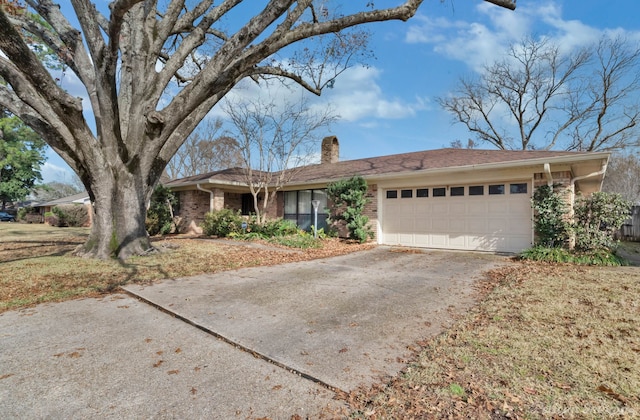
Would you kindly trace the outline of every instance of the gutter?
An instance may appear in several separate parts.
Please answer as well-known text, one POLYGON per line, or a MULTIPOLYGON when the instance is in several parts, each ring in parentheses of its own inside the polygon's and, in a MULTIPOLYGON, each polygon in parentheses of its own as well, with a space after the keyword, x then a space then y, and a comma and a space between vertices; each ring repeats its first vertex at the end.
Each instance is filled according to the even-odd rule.
POLYGON ((202 188, 200 183, 197 183, 196 186, 197 189, 204 192, 208 192, 210 195, 210 211, 208 212, 213 212, 214 210, 214 192, 211 190, 207 190, 209 189, 202 188))
MULTIPOLYGON (((554 163, 569 164, 585 161, 608 158, 611 153, 605 152, 592 152, 592 154, 583 153, 576 156, 568 155, 564 155, 531 159, 524 159, 513 161, 496 162, 446 167, 442 168, 428 168, 408 171, 378 174, 360 174, 364 179, 377 181, 390 180, 398 178, 404 178, 408 176, 433 175, 456 172, 497 169, 509 169, 525 167, 534 167, 540 164, 550 164, 554 163)), ((332 177, 330 178, 322 178, 288 182, 287 187, 292 186, 315 184, 321 184, 334 181, 340 177, 332 177)), ((351 176, 351 171, 350 173, 344 176, 351 176)), ((341 163, 350 162, 348 161, 342 161, 341 163)))

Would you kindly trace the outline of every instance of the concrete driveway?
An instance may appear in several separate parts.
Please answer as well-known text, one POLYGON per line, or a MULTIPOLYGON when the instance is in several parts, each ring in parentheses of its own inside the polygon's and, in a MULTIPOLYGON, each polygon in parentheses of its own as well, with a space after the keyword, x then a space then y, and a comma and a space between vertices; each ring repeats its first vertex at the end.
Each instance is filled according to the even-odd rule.
POLYGON ((0 418, 154 417, 159 418, 289 418, 294 414, 312 418, 324 407, 337 407, 332 390, 347 391, 399 373, 417 341, 435 335, 473 303, 473 283, 486 270, 507 262, 507 258, 488 254, 383 248, 333 258, 269 267, 262 267, 158 282, 149 286, 127 286, 128 295, 113 295, 100 300, 86 299, 0 314, 0 418))

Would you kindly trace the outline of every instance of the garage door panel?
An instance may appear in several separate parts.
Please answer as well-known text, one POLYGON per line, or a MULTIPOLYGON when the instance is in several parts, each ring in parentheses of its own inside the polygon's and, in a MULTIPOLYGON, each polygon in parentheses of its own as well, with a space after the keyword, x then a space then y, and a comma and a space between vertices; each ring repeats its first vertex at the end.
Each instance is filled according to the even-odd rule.
MULTIPOLYGON (((530 246, 532 235, 531 206, 529 194, 509 194, 507 189, 507 194, 474 196, 416 197, 401 199, 388 199, 383 201, 382 234, 382 242, 386 244, 440 248, 517 252, 530 246)), ((465 186, 465 193, 468 193, 468 186, 465 186)))

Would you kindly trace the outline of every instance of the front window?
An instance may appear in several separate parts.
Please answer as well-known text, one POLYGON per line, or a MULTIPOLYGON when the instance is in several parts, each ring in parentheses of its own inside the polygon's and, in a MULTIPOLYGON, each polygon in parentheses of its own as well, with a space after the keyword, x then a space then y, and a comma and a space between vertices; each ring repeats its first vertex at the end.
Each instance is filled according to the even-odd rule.
POLYGON ((318 229, 322 229, 327 227, 326 219, 328 218, 327 207, 327 201, 326 190, 322 189, 308 190, 288 191, 284 192, 284 218, 295 222, 300 229, 309 230, 314 223, 314 211, 312 203, 313 200, 318 200, 318 229))

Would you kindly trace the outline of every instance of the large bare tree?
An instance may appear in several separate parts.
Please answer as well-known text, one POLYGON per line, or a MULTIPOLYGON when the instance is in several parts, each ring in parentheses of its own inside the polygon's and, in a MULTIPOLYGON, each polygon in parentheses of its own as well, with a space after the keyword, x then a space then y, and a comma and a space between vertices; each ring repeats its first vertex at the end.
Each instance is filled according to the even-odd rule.
POLYGON ((175 179, 205 173, 217 170, 243 166, 243 161, 239 143, 233 138, 222 133, 222 121, 217 119, 198 126, 196 130, 189 135, 186 140, 167 165, 166 169, 169 179, 175 179))
POLYGON ((486 66, 478 78, 461 78, 457 89, 449 95, 438 99, 440 105, 454 117, 454 121, 463 124, 481 141, 502 149, 546 149, 561 148, 569 150, 591 151, 620 149, 637 144, 637 124, 640 114, 638 95, 640 91, 640 48, 619 38, 604 37, 595 46, 566 54, 548 39, 526 39, 509 47, 505 58, 486 66))
POLYGON ((623 198, 630 201, 635 204, 640 204, 640 153, 634 153, 623 154, 617 153, 613 154, 608 164, 606 175, 602 188, 603 191, 621 194, 623 198))
POLYGON ((259 222, 265 223, 267 207, 272 204, 278 191, 295 176, 298 170, 304 165, 311 163, 314 153, 320 143, 321 136, 337 118, 330 107, 312 109, 308 103, 308 99, 303 96, 298 100, 292 100, 290 95, 287 100, 278 101, 278 98, 262 99, 241 99, 224 102, 223 109, 232 123, 232 136, 238 139, 243 162, 244 176, 252 194, 254 211, 259 222))
MULTIPOLYGON (((363 24, 392 20, 406 21, 414 15, 423 0, 396 0, 396 6, 378 9, 373 2, 349 2, 347 14, 340 14, 329 8, 331 2, 308 0, 200 0, 113 0, 108 3, 109 14, 104 14, 91 0, 69 0, 79 27, 75 26, 52 0, 1 0, 0 12, 0 104, 37 131, 80 177, 94 204, 95 213, 90 234, 80 253, 105 259, 113 255, 123 258, 148 251, 151 247, 145 228, 146 205, 167 163, 208 112, 241 80, 277 77, 288 79, 317 94, 366 51, 366 37, 357 29, 363 24), (69 74, 73 73, 86 89, 88 104, 71 95, 60 86, 32 47, 38 43, 53 51, 69 74), (85 120, 84 107, 91 108, 92 121, 85 120)), ((509 5, 509 1, 490 1, 509 5)))

